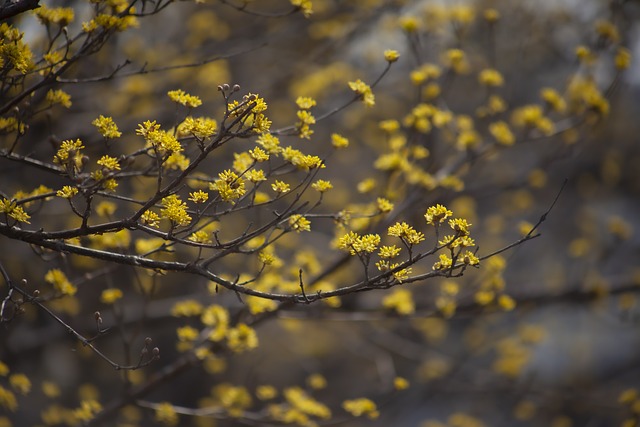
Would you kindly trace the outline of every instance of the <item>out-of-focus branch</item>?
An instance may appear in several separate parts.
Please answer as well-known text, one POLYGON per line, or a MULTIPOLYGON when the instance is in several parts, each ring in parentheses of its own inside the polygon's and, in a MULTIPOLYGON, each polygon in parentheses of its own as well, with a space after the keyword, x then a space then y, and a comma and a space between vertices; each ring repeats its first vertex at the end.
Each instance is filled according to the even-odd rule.
POLYGON ((41 0, 7 0, 0 8, 0 21, 2 21, 10 18, 30 10, 32 10, 40 7, 39 2, 41 0))

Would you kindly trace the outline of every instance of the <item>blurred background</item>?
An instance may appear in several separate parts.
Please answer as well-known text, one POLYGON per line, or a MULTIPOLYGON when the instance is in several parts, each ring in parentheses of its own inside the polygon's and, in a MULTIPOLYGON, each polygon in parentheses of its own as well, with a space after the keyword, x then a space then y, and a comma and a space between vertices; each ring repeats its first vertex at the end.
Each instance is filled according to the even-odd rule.
MULTIPOLYGON (((131 63, 104 81, 63 84, 74 102, 70 109, 50 109, 34 117, 20 147, 23 153, 50 162, 59 140, 81 138, 92 155, 106 150, 91 123, 99 114, 113 116, 124 136, 107 148, 117 156, 143 146, 134 129, 148 118, 172 127, 180 115, 165 93, 178 87, 203 99, 197 115, 220 117, 225 108, 217 86, 224 83, 239 84, 243 93, 258 93, 267 101, 273 130, 295 124, 296 96, 310 96, 318 100, 317 117, 346 103, 351 97, 346 82, 359 78, 371 84, 385 69, 383 49, 399 50, 400 58, 375 88, 376 105, 369 109, 358 102, 315 125, 311 141, 290 137, 286 142, 313 154, 329 155, 332 132, 349 138, 349 149, 333 153, 319 177, 332 180, 334 188, 323 201, 322 212, 341 211, 386 196, 397 204, 392 218, 420 225, 427 207, 439 202, 470 221, 481 256, 518 241, 547 212, 538 237, 501 254, 507 267, 486 262, 461 277, 408 284, 416 310, 403 317, 383 302, 394 290, 370 292, 344 297, 337 309, 320 304, 283 309, 254 323, 261 345, 250 353, 222 355, 190 368, 154 388, 137 403, 116 412, 104 425, 156 425, 153 406, 163 401, 193 409, 220 398, 213 389, 223 383, 246 387, 253 396, 257 387, 268 383, 281 390, 298 384, 332 409, 333 418, 318 425, 451 427, 496 426, 639 426, 640 402, 636 396, 619 401, 622 392, 640 385, 639 228, 640 196, 640 36, 640 3, 633 1, 498 1, 440 2, 420 0, 315 0, 311 17, 288 13, 291 4, 283 0, 211 1, 173 3, 164 12, 140 20, 140 27, 114 36, 99 53, 73 66, 67 78, 82 80, 109 75, 120 64, 131 63), (372 165, 390 150, 389 137, 380 127, 380 121, 393 119, 402 123, 407 142, 429 149, 429 156, 415 161, 438 182, 421 185, 407 177, 372 165), (413 131, 407 118, 421 101, 472 118, 483 144, 468 152, 457 150, 446 130, 432 124, 430 132, 413 131), (516 128, 513 112, 524 105, 544 105, 539 91, 553 87, 569 104, 565 112, 547 111, 556 128, 548 134, 516 128), (411 74, 427 63, 442 65, 448 49, 464 50, 469 72, 444 72, 437 79, 439 94, 411 74), (577 78, 592 81, 607 102, 607 109, 587 108, 575 99, 577 78), (381 413, 377 419, 354 418, 340 408, 342 401, 362 397, 373 399, 381 413), (495 145, 488 125, 498 118, 513 124, 514 146, 495 145), (479 83, 478 74, 485 68, 499 69, 505 84, 494 88, 479 83), (618 45, 632 53, 629 67, 622 73, 613 65, 618 45), (483 301, 485 290, 510 296, 515 308, 483 301), (492 94, 504 100, 506 111, 486 114, 492 94), (604 21, 616 25, 617 39, 597 25, 604 21), (576 54, 578 46, 587 47, 594 56, 586 59, 576 54), (406 378, 410 387, 397 391, 396 377, 406 378), (496 21, 485 11, 499 11, 496 21), (376 180, 367 190, 364 180, 376 180)), ((31 379, 32 389, 6 417, 15 426, 78 424, 69 412, 87 398, 107 404, 122 393, 124 380, 142 384, 182 356, 175 329, 190 322, 171 313, 175 304, 186 299, 228 307, 234 318, 252 318, 233 293, 215 292, 206 280, 178 274, 158 275, 70 256, 62 261, 79 288, 76 296, 52 300, 47 305, 86 337, 95 332, 93 312, 100 310, 106 326, 117 325, 95 344, 112 357, 136 361, 147 335, 161 350, 161 359, 143 369, 126 373, 114 371, 45 314, 32 307, 0 330, 0 361, 31 379), (102 303, 99 294, 116 283, 126 294, 116 306, 102 303), (56 383, 60 393, 46 393, 42 383, 56 383)), ((313 258, 322 268, 344 257, 331 248, 335 225, 331 220, 314 222, 312 235, 287 235, 278 251, 295 282, 297 267, 313 258)), ((47 288, 42 279, 56 261, 27 244, 0 238, 0 259, 14 280, 27 279, 33 287, 47 288)), ((0 157, 0 182, 5 196, 44 184, 55 189, 67 182, 0 157)), ((200 172, 214 176, 233 160, 233 152, 251 148, 251 140, 238 140, 221 150, 200 172)), ((180 415, 179 426, 275 425, 252 420, 180 415)), ((30 44, 42 46, 46 31, 27 13, 14 20, 30 44)), ((56 229, 69 226, 68 207, 62 202, 46 206, 46 226, 56 229)), ((327 279, 339 287, 362 277, 355 261, 341 264, 327 279)), ((91 3, 68 1, 47 5, 73 7, 77 18, 69 27, 72 34, 92 15, 91 3)), ((243 261, 229 258, 219 265, 221 274, 242 274, 243 261)), ((251 219, 239 217, 222 228, 230 236, 241 231, 251 219)), ((143 195, 146 180, 123 183, 121 191, 143 195)), ((248 411, 261 415, 265 404, 254 396, 248 411)), ((432 263, 414 266, 414 273, 430 272, 432 263)), ((8 135, 1 144, 4 149, 13 141, 8 135)))

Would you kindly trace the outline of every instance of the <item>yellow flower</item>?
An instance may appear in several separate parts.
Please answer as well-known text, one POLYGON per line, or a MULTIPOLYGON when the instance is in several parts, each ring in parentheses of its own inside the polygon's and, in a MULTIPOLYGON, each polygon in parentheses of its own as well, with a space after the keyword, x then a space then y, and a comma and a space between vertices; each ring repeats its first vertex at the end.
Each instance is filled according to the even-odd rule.
POLYGON ((342 405, 343 409, 348 412, 353 416, 358 417, 364 415, 371 419, 375 419, 379 416, 379 412, 375 403, 369 399, 365 398, 357 398, 359 399, 348 400, 344 401, 342 405))
POLYGON ((322 180, 318 180, 312 184, 312 188, 321 193, 323 193, 333 188, 333 186, 330 181, 322 180))
POLYGON ((143 222, 151 227, 155 227, 155 228, 159 227, 160 217, 158 214, 152 211, 148 210, 149 211, 146 211, 142 214, 141 219, 143 222))
POLYGON ((274 386, 267 385, 261 385, 256 388, 256 396, 257 396, 259 400, 268 400, 272 399, 276 397, 278 393, 274 386))
POLYGON ((489 124, 489 131, 498 143, 505 146, 509 146, 515 144, 515 136, 511 131, 507 123, 503 121, 500 121, 489 124))
POLYGON ((483 15, 484 19, 489 23, 492 24, 496 22, 500 19, 500 13, 498 10, 491 8, 484 10, 483 15))
POLYGON ((111 117, 106 117, 101 115, 93 121, 92 120, 92 125, 94 125, 102 136, 108 139, 117 138, 122 135, 117 126, 111 117))
POLYGON ((282 194, 290 191, 290 187, 289 184, 282 182, 284 181, 276 180, 271 186, 273 190, 274 191, 282 194))
POLYGON ((614 57, 614 62, 616 69, 621 70, 625 70, 630 66, 632 57, 630 52, 627 48, 619 47, 616 52, 615 59, 614 57))
POLYGON ((396 50, 385 50, 384 53, 384 57, 387 62, 391 63, 395 62, 399 59, 400 55, 396 50))
POLYGON ((68 186, 62 186, 64 187, 56 192, 56 196, 69 199, 71 198, 78 193, 78 189, 76 187, 68 186))
POLYGON ((312 13, 313 15, 313 8, 312 1, 310 0, 290 0, 291 4, 299 9, 303 14, 307 19, 312 13))
POLYGON ((350 89, 360 96, 364 104, 368 107, 372 107, 375 103, 375 97, 369 85, 368 85, 361 80, 360 79, 348 82, 350 89))
POLYGON ((203 307, 201 303, 196 300, 190 299, 180 301, 174 304, 173 308, 171 310, 171 315, 175 317, 187 317, 198 316, 203 312, 203 307))
POLYGON ((559 93, 555 90, 551 88, 543 88, 540 93, 541 98, 555 111, 559 113, 563 113, 566 109, 566 102, 559 93))
POLYGON ((209 185, 210 189, 218 191, 221 197, 224 201, 231 202, 232 204, 246 193, 245 184, 244 180, 231 170, 225 170, 219 174, 219 179, 209 185))
POLYGON ((307 110, 315 106, 316 102, 313 98, 309 97, 298 97, 295 102, 299 108, 303 110, 307 110))
POLYGON ((45 98, 48 103, 53 104, 60 104, 66 108, 70 108, 72 104, 70 95, 62 90, 52 90, 54 89, 48 91, 45 98))
POLYGON ((443 222, 454 213, 443 205, 437 204, 428 208, 424 216, 428 224, 435 225, 443 222))
POLYGON ((331 135, 332 146, 335 148, 344 148, 348 147, 349 143, 348 139, 336 133, 335 133, 331 135))
POLYGON ((188 94, 182 90, 178 89, 179 90, 173 90, 168 92, 167 94, 170 98, 173 101, 189 108, 194 108, 199 106, 203 103, 199 97, 188 94))
POLYGON ((103 155, 97 162, 97 164, 102 166, 106 169, 111 170, 121 170, 120 165, 117 159, 113 157, 107 155, 103 155))
POLYGON ((500 72, 494 69, 484 69, 479 73, 478 80, 482 85, 490 87, 498 87, 504 85, 504 80, 500 72))
POLYGON ((255 330, 243 323, 239 323, 236 328, 230 329, 227 333, 227 344, 231 350, 238 353, 254 349, 258 347, 258 338, 255 330))
POLYGON ((407 389, 410 385, 408 380, 402 377, 397 377, 395 378, 394 379, 394 388, 397 390, 402 390, 407 389))
POLYGON ((160 213, 163 219, 168 219, 175 226, 186 226, 191 222, 192 218, 188 214, 186 210, 187 204, 181 201, 178 195, 173 194, 163 198, 161 202, 164 207, 162 208, 160 213))
POLYGON ((388 228, 388 235, 401 238, 410 245, 414 245, 419 243, 425 239, 424 233, 417 231, 411 226, 404 222, 400 222, 393 225, 388 228))
POLYGON ((64 295, 68 295, 73 296, 77 292, 77 288, 68 280, 66 276, 61 270, 57 269, 53 269, 48 271, 44 277, 45 281, 53 285, 56 290, 64 295))
POLYGON ((391 293, 384 297, 382 303, 383 307, 396 311, 400 315, 409 315, 415 313, 415 307, 413 297, 410 291, 406 289, 396 289, 391 293))
POLYGON ((388 200, 384 198, 377 198, 377 205, 378 211, 382 213, 386 213, 391 212, 394 208, 394 204, 388 200))
POLYGON ((416 32, 419 28, 419 22, 417 18, 413 16, 404 16, 406 17, 401 17, 399 21, 400 26, 405 32, 410 33, 416 32))
POLYGON ((31 382, 28 377, 24 374, 20 373, 16 373, 9 376, 9 384, 11 385, 12 389, 18 392, 23 395, 25 395, 29 393, 31 389, 31 382))
POLYGON ((102 291, 101 296, 100 298, 103 303, 108 304, 112 304, 123 297, 123 293, 120 289, 116 288, 109 288, 111 289, 106 289, 102 291))
POLYGON ((292 229, 297 232, 306 231, 310 231, 311 227, 310 226, 311 222, 302 215, 298 214, 290 215, 288 222, 292 229))
POLYGON ((189 197, 188 200, 192 201, 195 203, 203 203, 207 201, 209 196, 209 194, 201 190, 200 190, 193 192, 189 193, 189 197))
POLYGON ((175 410, 172 404, 168 402, 164 402, 157 405, 155 409, 155 420, 165 425, 170 426, 174 426, 178 424, 179 420, 178 415, 175 410))

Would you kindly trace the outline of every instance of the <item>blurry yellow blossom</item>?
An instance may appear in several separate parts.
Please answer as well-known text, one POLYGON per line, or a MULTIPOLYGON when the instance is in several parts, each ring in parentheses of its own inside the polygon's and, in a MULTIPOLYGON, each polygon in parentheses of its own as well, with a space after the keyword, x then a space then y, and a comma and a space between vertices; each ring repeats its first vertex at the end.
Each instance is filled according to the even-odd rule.
POLYGON ((393 310, 400 315, 409 315, 415 313, 415 306, 412 295, 410 291, 406 289, 396 289, 391 293, 384 297, 382 303, 383 307, 393 310))
POLYGON ((515 141, 515 137, 511 130, 506 122, 502 121, 498 121, 490 124, 489 127, 489 131, 498 143, 502 145, 507 146, 513 145, 515 141))
POLYGON ((46 282, 52 284, 56 290, 64 295, 68 295, 73 296, 77 292, 77 288, 68 280, 66 276, 61 270, 57 269, 52 269, 46 273, 44 278, 46 282))
POLYGON ((102 291, 100 299, 103 303, 108 304, 112 304, 123 297, 123 293, 120 289, 116 288, 109 288, 111 289, 106 289, 102 291))
POLYGON ((394 378, 394 388, 397 390, 403 390, 408 388, 410 384, 408 380, 405 378, 401 377, 398 377, 394 378))
POLYGON ((358 417, 364 415, 371 419, 378 418, 379 412, 375 403, 369 399, 365 398, 357 398, 359 399, 348 400, 344 401, 342 405, 345 411, 349 412, 352 416, 358 417))
POLYGON ((387 62, 391 63, 396 62, 399 58, 400 57, 399 53, 395 50, 385 50, 384 53, 384 57, 387 62))
POLYGON ((31 389, 31 382, 28 377, 24 374, 20 373, 16 373, 9 376, 9 384, 11 385, 12 389, 21 394, 25 395, 29 393, 31 389))
POLYGON ((243 323, 239 323, 236 327, 228 330, 227 335, 227 344, 231 350, 238 353, 254 349, 258 347, 258 338, 254 329, 243 323))
POLYGON ((164 402, 157 405, 155 409, 155 420, 164 425, 170 426, 174 426, 178 425, 179 420, 178 415, 175 410, 172 404, 168 402, 164 402))
POLYGON ((332 146, 336 148, 344 148, 348 147, 349 143, 348 139, 338 134, 335 133, 331 135, 331 138, 332 146))
POLYGON ((364 104, 368 107, 372 107, 375 103, 375 97, 369 85, 368 85, 361 80, 360 79, 348 82, 350 89, 360 96, 364 104))
POLYGON ((619 47, 616 52, 615 59, 614 57, 614 62, 616 69, 621 70, 625 70, 630 66, 632 58, 631 54, 629 50, 623 47, 619 47))
POLYGON ((56 90, 50 89, 47 93, 45 98, 48 103, 53 104, 60 104, 66 108, 70 108, 72 104, 70 95, 62 90, 56 90))
POLYGON ((272 399, 276 397, 278 393, 276 389, 272 386, 268 385, 261 385, 256 388, 256 396, 261 400, 268 400, 272 399))
POLYGON ((480 72, 478 76, 478 80, 482 85, 492 87, 498 87, 504 85, 504 80, 500 72, 494 69, 485 69, 480 72))
POLYGON ((290 0, 290 1, 292 5, 297 7, 302 11, 303 15, 307 18, 312 14, 313 14, 313 8, 312 1, 310 0, 290 0))
POLYGON ((95 400, 91 399, 92 400, 83 400, 80 407, 75 409, 73 413, 75 417, 84 422, 89 421, 94 418, 96 414, 102 410, 102 405, 95 400))

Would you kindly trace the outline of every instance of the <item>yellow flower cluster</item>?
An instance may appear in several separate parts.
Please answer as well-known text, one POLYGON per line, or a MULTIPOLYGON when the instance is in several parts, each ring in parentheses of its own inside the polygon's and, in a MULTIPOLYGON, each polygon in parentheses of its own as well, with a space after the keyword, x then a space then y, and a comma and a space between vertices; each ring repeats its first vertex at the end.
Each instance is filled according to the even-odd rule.
POLYGON ((265 150, 270 154, 275 154, 275 155, 279 154, 282 150, 279 139, 275 136, 269 133, 262 133, 258 138, 256 142, 265 150))
POLYGON ((453 215, 453 212, 442 205, 436 203, 436 205, 429 207, 426 212, 424 216, 426 220, 427 224, 433 225, 437 225, 444 222, 448 218, 453 215))
POLYGON ((320 180, 318 180, 312 184, 312 188, 321 193, 323 193, 333 188, 333 186, 330 181, 318 179, 320 180))
POLYGON ((52 24, 63 26, 66 26, 74 20, 74 10, 71 8, 50 8, 43 4, 39 8, 35 10, 35 14, 41 22, 47 25, 52 24))
POLYGON ((339 149, 348 147, 349 143, 348 139, 336 133, 331 134, 331 139, 332 145, 333 147, 339 149))
POLYGON ((376 251, 380 243, 381 239, 380 235, 376 234, 368 234, 361 236, 351 230, 350 232, 341 237, 338 241, 338 248, 347 251, 352 255, 370 254, 376 251))
POLYGON ((214 182, 209 184, 209 189, 218 191, 221 197, 224 201, 232 203, 232 204, 246 193, 245 185, 245 181, 234 172, 229 169, 219 173, 219 178, 214 182))
POLYGON ((151 227, 159 227, 160 217, 158 214, 150 210, 146 210, 142 215, 141 218, 143 222, 151 227))
POLYGON ((311 225, 310 221, 302 215, 298 214, 290 215, 288 222, 290 227, 297 232, 306 231, 310 231, 311 229, 310 225, 311 225))
POLYGON ((56 196, 64 198, 70 199, 79 192, 78 188, 66 185, 61 189, 56 192, 56 196))
POLYGON ((161 202, 163 206, 160 213, 161 217, 170 221, 173 226, 185 226, 189 224, 192 219, 186 211, 187 206, 185 202, 184 203, 177 194, 173 194, 163 198, 161 202))
POLYGON ((299 169, 306 170, 325 167, 321 158, 317 156, 313 155, 306 155, 299 150, 293 148, 289 146, 284 148, 282 152, 283 159, 288 162, 295 166, 299 169))
POLYGON ((108 139, 117 138, 121 136, 121 132, 119 131, 117 126, 111 117, 107 117, 100 115, 99 117, 92 121, 92 125, 94 125, 102 136, 108 139))
POLYGON ((16 202, 5 198, 0 201, 0 213, 4 213, 16 221, 25 223, 29 224, 30 215, 27 214, 22 207, 23 206, 18 206, 16 202))
POLYGON ((54 89, 48 91, 45 97, 46 101, 51 104, 60 104, 66 108, 70 108, 72 104, 70 95, 62 90, 52 90, 54 89))
POLYGON ((148 145, 154 148, 161 156, 170 153, 183 151, 183 148, 173 134, 166 131, 162 130, 160 125, 155 121, 146 121, 138 126, 136 134, 144 137, 148 145))
POLYGON ((201 99, 198 97, 187 93, 180 89, 169 91, 168 90, 167 94, 172 101, 187 107, 190 108, 194 108, 200 106, 202 103, 201 99))
POLYGON ((403 240, 406 244, 410 246, 418 244, 423 241, 425 237, 423 233, 416 230, 405 222, 396 223, 388 228, 388 236, 398 237, 403 240))
POLYGON ((555 130, 555 125, 549 118, 545 116, 541 106, 532 104, 521 107, 514 110, 511 117, 511 120, 514 125, 521 128, 532 129, 536 129, 545 135, 551 135, 555 130))
POLYGON ((400 315, 409 315, 415 313, 415 306, 412 294, 408 289, 396 289, 384 297, 382 301, 383 307, 394 311, 400 315))
POLYGON ((215 134, 217 130, 217 122, 213 119, 205 117, 194 118, 189 116, 178 126, 177 131, 179 136, 185 136, 192 135, 198 139, 201 140, 208 138, 215 134))
POLYGON ((304 16, 307 18, 313 13, 313 9, 312 0, 290 0, 291 4, 296 7, 300 9, 304 16))
POLYGON ((111 289, 106 289, 102 291, 100 299, 102 303, 108 304, 112 304, 123 297, 123 291, 117 288, 109 288, 111 289))
POLYGON ((243 97, 243 102, 234 101, 227 106, 230 117, 241 117, 244 124, 250 128, 256 133, 261 134, 267 133, 271 127, 271 122, 264 113, 268 107, 264 99, 255 94, 248 94, 243 97))
POLYGON ((57 291, 64 295, 74 296, 78 289, 68 280, 66 276, 61 270, 57 269, 52 269, 46 273, 44 278, 46 282, 52 284, 57 291))
POLYGON ((227 346, 233 351, 239 353, 257 348, 258 346, 258 338, 254 329, 243 323, 239 323, 236 327, 228 330, 227 335, 227 346))
POLYGON ((485 86, 490 87, 498 87, 503 85, 504 81, 503 77, 500 72, 494 69, 484 69, 479 73, 478 78, 479 83, 485 86))
POLYGON ((113 157, 106 155, 104 155, 96 162, 98 165, 103 166, 106 170, 116 171, 121 169, 120 165, 117 159, 113 157))
POLYGON ((379 412, 375 403, 367 398, 357 398, 359 399, 348 400, 344 401, 342 405, 343 409, 352 415, 357 417, 365 415, 369 418, 372 419, 378 418, 379 412))
POLYGON ((363 102, 367 107, 371 107, 375 105, 375 97, 370 86, 365 83, 362 80, 358 79, 356 81, 352 81, 348 82, 350 89, 360 96, 360 97, 363 102))
POLYGON ((34 66, 32 57, 32 53, 28 45, 22 41, 24 34, 6 23, 0 24, 0 57, 3 61, 2 65, 7 71, 14 69, 22 74, 29 72, 34 66))
POLYGON ((443 53, 441 60, 444 66, 458 74, 465 74, 469 72, 470 66, 466 56, 465 52, 460 49, 450 49, 443 53))
POLYGON ((497 121, 489 125, 489 131, 499 145, 510 146, 515 143, 515 136, 512 132, 507 123, 503 121, 497 121))

